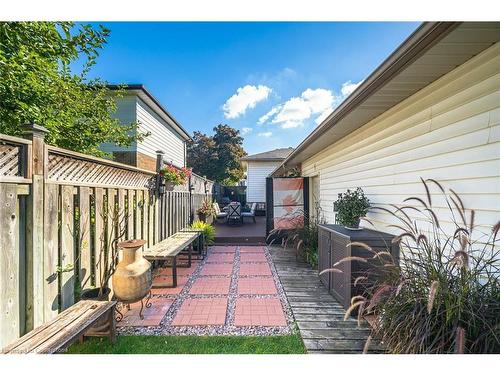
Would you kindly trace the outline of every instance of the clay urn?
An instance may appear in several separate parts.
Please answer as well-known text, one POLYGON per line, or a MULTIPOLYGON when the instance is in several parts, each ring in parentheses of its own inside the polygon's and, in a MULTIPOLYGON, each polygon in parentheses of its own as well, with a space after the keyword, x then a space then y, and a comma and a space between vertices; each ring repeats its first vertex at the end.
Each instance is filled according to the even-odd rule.
POLYGON ((117 266, 116 270, 112 277, 112 285, 115 298, 121 302, 132 303, 140 300, 148 294, 152 285, 151 265, 147 260, 143 258, 141 247, 147 242, 143 240, 128 240, 117 244, 122 251, 122 259, 117 266))

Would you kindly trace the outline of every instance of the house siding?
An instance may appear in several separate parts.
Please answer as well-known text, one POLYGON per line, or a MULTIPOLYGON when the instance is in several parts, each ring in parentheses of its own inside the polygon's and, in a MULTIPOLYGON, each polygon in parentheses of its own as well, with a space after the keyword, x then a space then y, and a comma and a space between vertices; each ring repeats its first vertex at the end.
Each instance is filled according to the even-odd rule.
MULTIPOLYGON (((339 194, 349 188, 362 187, 373 205, 389 208, 391 204, 401 204, 406 197, 413 196, 424 197, 424 189, 419 178, 433 178, 457 192, 463 200, 466 207, 476 209, 476 225, 495 225, 500 215, 500 45, 498 43, 357 130, 302 163, 303 176, 319 176, 321 208, 327 222, 334 222, 333 203, 339 194)), ((452 227, 445 203, 434 188, 433 203, 445 229, 452 227)), ((389 214, 370 212, 368 217, 381 230, 395 232, 385 226, 395 222, 389 214)))
POLYGON ((247 187, 246 192, 247 202, 266 202, 266 178, 282 163, 278 162, 264 162, 248 161, 247 172, 247 187))
POLYGON ((170 162, 179 167, 185 166, 185 141, 177 134, 173 128, 162 119, 145 103, 141 99, 137 98, 136 109, 138 123, 140 132, 151 132, 150 136, 146 137, 143 141, 138 143, 137 148, 138 152, 151 157, 156 157, 156 151, 161 149, 164 153, 164 160, 170 162))
MULTIPOLYGON (((111 116, 117 119, 123 124, 129 124, 137 122, 136 109, 136 96, 124 96, 116 99, 116 112, 111 116)), ((128 147, 123 146, 119 146, 115 144, 111 143, 105 143, 100 146, 101 150, 109 153, 116 152, 135 151, 137 147, 136 141, 128 147)))

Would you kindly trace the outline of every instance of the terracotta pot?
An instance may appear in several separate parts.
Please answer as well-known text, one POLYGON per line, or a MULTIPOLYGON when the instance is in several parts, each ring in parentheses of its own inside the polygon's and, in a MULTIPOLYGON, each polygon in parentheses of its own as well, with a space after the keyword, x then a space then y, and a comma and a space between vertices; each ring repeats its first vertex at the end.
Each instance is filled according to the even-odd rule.
POLYGON ((118 247, 122 249, 123 257, 117 266, 116 270, 112 277, 112 281, 114 296, 118 301, 126 303, 132 303, 140 300, 148 294, 152 285, 151 265, 147 260, 143 258, 141 248, 146 241, 142 240, 128 240, 118 244, 118 247))

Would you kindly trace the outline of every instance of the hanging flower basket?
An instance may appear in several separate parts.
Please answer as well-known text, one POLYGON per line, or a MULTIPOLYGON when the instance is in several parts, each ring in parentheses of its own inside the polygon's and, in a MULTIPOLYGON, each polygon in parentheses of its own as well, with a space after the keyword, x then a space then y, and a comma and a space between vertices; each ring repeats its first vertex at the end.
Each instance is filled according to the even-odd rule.
POLYGON ((160 170, 159 174, 164 182, 165 190, 168 191, 173 191, 174 187, 180 185, 185 185, 192 173, 191 169, 185 167, 181 168, 178 168, 168 163, 164 168, 160 170))

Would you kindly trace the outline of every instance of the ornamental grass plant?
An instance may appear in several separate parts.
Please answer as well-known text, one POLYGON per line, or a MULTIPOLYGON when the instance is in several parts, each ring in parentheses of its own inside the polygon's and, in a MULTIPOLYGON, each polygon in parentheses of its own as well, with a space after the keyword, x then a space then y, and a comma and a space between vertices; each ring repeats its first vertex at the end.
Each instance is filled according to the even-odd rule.
MULTIPOLYGON (((389 252, 373 253, 373 259, 378 261, 377 276, 374 282, 367 284, 372 275, 359 276, 353 283, 366 286, 364 294, 353 297, 345 318, 356 312, 359 321, 368 316, 374 323, 374 335, 381 339, 391 353, 500 353, 500 252, 498 235, 500 222, 485 226, 475 224, 475 211, 466 208, 463 201, 453 189, 446 189, 434 179, 422 180, 426 198, 408 197, 401 206, 392 205, 390 209, 383 207, 373 207, 374 211, 383 212, 392 216, 394 224, 388 226, 400 232, 394 241, 400 242, 401 252, 398 266, 389 252)), ((362 262, 367 260, 348 258, 340 261, 362 262)), ((372 251, 366 244, 352 243, 372 251)), ((336 263, 332 272, 339 272, 336 263)))

